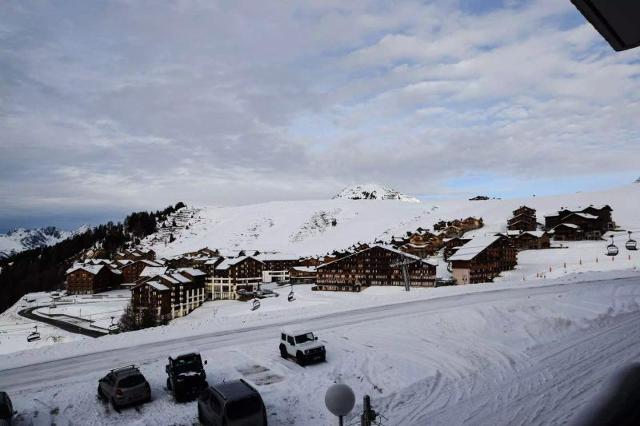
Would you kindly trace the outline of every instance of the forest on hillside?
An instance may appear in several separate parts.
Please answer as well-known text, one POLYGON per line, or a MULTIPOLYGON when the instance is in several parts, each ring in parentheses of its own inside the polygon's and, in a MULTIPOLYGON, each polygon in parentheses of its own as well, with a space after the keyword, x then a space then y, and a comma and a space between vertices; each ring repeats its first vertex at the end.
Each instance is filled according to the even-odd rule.
POLYGON ((23 251, 0 261, 0 312, 4 311, 27 293, 42 291, 50 291, 64 288, 65 271, 88 250, 92 249, 99 253, 102 258, 111 258, 116 252, 125 247, 136 244, 146 236, 156 232, 158 223, 165 220, 168 216, 186 205, 181 202, 174 206, 170 206, 161 211, 151 212, 134 212, 125 217, 124 221, 116 223, 111 222, 94 227, 54 245, 23 251))

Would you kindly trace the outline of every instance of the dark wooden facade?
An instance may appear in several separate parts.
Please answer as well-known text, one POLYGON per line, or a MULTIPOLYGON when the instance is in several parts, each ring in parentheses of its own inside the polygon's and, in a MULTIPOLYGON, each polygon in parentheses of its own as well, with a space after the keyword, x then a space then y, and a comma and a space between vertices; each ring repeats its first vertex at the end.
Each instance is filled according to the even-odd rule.
POLYGON ((69 293, 74 294, 92 294, 107 290, 112 287, 118 284, 119 279, 119 275, 115 274, 108 266, 102 265, 90 265, 86 266, 76 266, 68 270, 66 276, 66 288, 69 293))
POLYGON ((263 262, 251 256, 240 256, 242 257, 226 259, 214 268, 213 275, 209 280, 209 284, 208 289, 213 299, 238 299, 238 290, 249 292, 255 291, 262 281, 262 274, 264 266, 263 262))
POLYGON ((508 236, 514 247, 518 250, 534 250, 550 248, 550 234, 544 231, 526 231, 524 232, 520 232, 516 234, 509 234, 508 236))
POLYGON ((402 273, 399 267, 390 266, 400 260, 413 260, 414 262, 408 266, 411 286, 435 286, 436 272, 436 264, 400 251, 380 246, 374 246, 370 248, 317 267, 317 283, 316 288, 320 290, 341 291, 359 291, 364 287, 375 285, 404 285, 402 273))
POLYGON ((445 261, 456 252, 458 248, 470 241, 470 238, 455 237, 453 238, 444 240, 443 245, 443 257, 445 261))
POLYGON ((163 266, 155 261, 144 259, 142 260, 134 261, 120 268, 120 270, 122 273, 122 279, 124 283, 135 283, 139 278, 141 273, 145 267, 149 266, 154 267, 158 267, 163 266))
POLYGON ((535 231, 537 228, 536 210, 532 208, 525 206, 521 206, 521 207, 513 211, 513 217, 508 220, 507 227, 508 230, 531 231, 535 231))
POLYGON ((595 239, 599 239, 609 230, 614 229, 616 225, 612 218, 612 210, 610 206, 606 205, 601 207, 590 206, 586 208, 577 210, 562 209, 555 215, 545 216, 545 229, 548 231, 554 231, 554 239, 565 240, 595 239), (558 233, 557 230, 560 224, 569 224, 578 226, 579 230, 568 229, 571 227, 562 227, 558 233))
POLYGON ((459 284, 470 284, 475 283, 490 282, 502 272, 508 270, 513 269, 517 263, 517 252, 515 248, 507 238, 503 236, 491 236, 474 238, 459 249, 450 259, 454 279, 459 284))
POLYGON ((554 239, 558 241, 576 241, 584 239, 584 234, 582 230, 578 225, 567 223, 557 225, 552 231, 554 239))
POLYGON ((143 309, 156 309, 157 317, 161 322, 186 315, 201 305, 207 299, 204 281, 199 277, 204 277, 204 273, 199 274, 195 271, 170 271, 165 274, 149 277, 135 286, 132 290, 132 304, 134 311, 140 314, 143 309))
POLYGON ((289 279, 290 283, 295 284, 315 284, 317 280, 317 271, 315 267, 296 266, 289 269, 289 279))

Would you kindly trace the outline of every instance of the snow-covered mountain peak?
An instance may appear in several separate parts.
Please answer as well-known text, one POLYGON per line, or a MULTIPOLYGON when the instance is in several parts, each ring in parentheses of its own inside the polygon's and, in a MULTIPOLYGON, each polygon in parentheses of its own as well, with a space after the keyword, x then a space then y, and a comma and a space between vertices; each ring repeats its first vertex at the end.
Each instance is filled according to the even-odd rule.
POLYGON ((32 229, 17 228, 4 234, 0 234, 0 257, 6 257, 13 253, 17 253, 22 251, 55 244, 74 235, 84 232, 88 227, 84 226, 73 232, 64 231, 52 226, 47 227, 32 229))
POLYGON ((356 185, 350 186, 341 191, 341 192, 332 198, 337 199, 368 200, 398 200, 408 202, 418 203, 421 201, 416 198, 405 195, 393 189, 376 184, 366 184, 364 185, 356 185))

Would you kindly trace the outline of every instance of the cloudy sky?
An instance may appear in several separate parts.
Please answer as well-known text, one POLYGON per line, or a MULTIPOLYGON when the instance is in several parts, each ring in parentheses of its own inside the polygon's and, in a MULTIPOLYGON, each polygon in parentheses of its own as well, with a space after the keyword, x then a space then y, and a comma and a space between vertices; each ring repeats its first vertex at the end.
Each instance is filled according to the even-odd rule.
POLYGON ((511 196, 582 190, 626 184, 640 175, 640 95, 638 50, 615 54, 567 0, 307 1, 30 1, 0 2, 0 231, 7 227, 50 223, 67 226, 113 218, 133 209, 154 209, 181 200, 195 204, 229 205, 271 200, 327 198, 347 184, 377 182, 414 195, 432 198, 465 196, 478 193, 511 196))

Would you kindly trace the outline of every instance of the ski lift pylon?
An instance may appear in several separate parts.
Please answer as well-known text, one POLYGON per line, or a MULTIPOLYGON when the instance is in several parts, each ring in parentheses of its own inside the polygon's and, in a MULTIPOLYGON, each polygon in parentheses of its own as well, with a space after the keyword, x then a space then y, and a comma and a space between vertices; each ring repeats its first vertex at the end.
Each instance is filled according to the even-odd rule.
POLYGON ((34 331, 30 333, 27 337, 27 342, 32 342, 40 340, 40 334, 37 330, 38 326, 36 324, 34 327, 34 331))
POLYGON ((609 256, 617 256, 619 252, 619 250, 617 246, 615 245, 614 241, 614 237, 612 234, 611 238, 611 242, 608 246, 607 244, 607 250, 606 255, 609 256))
POLYGON ((632 231, 628 231, 629 237, 625 245, 626 249, 634 251, 637 250, 637 244, 636 240, 632 239, 632 231))

